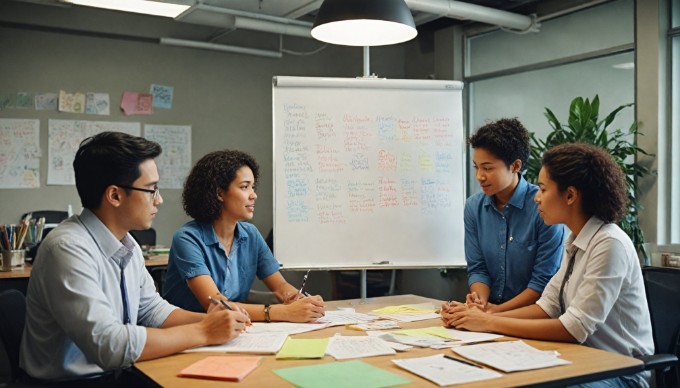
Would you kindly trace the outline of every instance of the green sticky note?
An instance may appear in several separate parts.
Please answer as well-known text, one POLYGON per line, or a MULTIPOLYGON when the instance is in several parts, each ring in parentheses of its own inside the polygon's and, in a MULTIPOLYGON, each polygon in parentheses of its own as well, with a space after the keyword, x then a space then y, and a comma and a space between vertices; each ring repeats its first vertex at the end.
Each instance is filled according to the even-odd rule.
POLYGON ((335 362, 306 366, 287 368, 272 371, 297 387, 306 388, 320 387, 327 388, 354 388, 358 387, 367 388, 372 388, 387 387, 411 383, 411 381, 398 375, 357 360, 342 362, 335 362))
POLYGON ((323 358, 330 338, 312 339, 295 339, 289 337, 275 357, 278 359, 304 359, 323 358))

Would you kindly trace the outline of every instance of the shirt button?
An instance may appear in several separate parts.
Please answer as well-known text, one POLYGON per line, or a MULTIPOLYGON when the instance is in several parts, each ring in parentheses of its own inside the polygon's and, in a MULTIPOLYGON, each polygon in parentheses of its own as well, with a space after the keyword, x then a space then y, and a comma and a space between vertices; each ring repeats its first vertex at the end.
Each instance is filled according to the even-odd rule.
POLYGON ((504 249, 504 245, 501 245, 501 249, 504 249))

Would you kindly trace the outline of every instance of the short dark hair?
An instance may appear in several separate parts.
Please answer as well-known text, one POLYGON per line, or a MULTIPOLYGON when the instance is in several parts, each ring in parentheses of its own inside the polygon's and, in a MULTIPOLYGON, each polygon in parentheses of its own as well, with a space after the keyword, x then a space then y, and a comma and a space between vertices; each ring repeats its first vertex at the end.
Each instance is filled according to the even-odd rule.
POLYGON ((259 166, 253 157, 243 152, 235 150, 222 150, 212 152, 204 156, 195 164, 185 182, 182 197, 183 207, 187 215, 199 221, 206 222, 212 222, 220 216, 222 204, 217 198, 218 189, 227 190, 229 186, 236 176, 237 171, 242 167, 247 166, 252 170, 256 183, 259 176, 259 166))
POLYGON ((629 200, 625 177, 623 170, 604 149, 589 144, 575 143, 567 143, 550 148, 543 155, 542 164, 551 180, 555 181, 560 192, 564 192, 570 185, 574 187, 581 193, 583 210, 586 214, 596 216, 607 223, 618 222, 628 211, 629 200))
POLYGON ((102 132, 82 141, 76 153, 73 164, 76 186, 83 207, 93 210, 99 209, 106 188, 111 185, 125 185, 130 186, 141 174, 139 168, 140 164, 146 160, 156 158, 163 150, 158 143, 139 137, 119 132, 102 132))
POLYGON ((519 120, 515 118, 504 118, 496 121, 488 123, 481 127, 468 139, 468 143, 474 148, 482 148, 489 151, 504 162, 506 166, 510 166, 515 160, 519 160, 523 163, 520 172, 526 169, 530 151, 529 133, 519 120))

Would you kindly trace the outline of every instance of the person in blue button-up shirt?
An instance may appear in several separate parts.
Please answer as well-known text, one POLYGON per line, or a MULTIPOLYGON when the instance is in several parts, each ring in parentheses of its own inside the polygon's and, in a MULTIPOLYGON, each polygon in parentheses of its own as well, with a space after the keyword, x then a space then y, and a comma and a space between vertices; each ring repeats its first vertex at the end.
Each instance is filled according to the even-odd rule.
POLYGON ((196 163, 185 182, 183 194, 183 205, 186 213, 194 219, 181 227, 173 237, 165 283, 163 288, 164 296, 173 304, 192 311, 205 311, 210 305, 210 298, 234 301, 256 321, 278 321, 309 322, 324 316, 324 303, 320 296, 309 296, 294 287, 285 280, 279 270, 279 265, 256 227, 244 221, 253 218, 257 198, 255 186, 259 173, 259 168, 254 158, 243 152, 232 150, 223 150, 207 154, 196 163), (244 303, 256 276, 262 280, 282 304, 269 306, 244 303))
POLYGON ((473 163, 482 192, 472 195, 466 202, 464 212, 465 236, 465 252, 468 269, 468 281, 470 292, 467 297, 467 302, 480 303, 489 312, 500 312, 532 304, 540 297, 547 283, 557 270, 560 263, 564 233, 562 225, 545 225, 537 210, 537 206, 533 199, 538 189, 535 185, 528 183, 521 174, 525 167, 530 151, 528 130, 516 119, 502 119, 482 127, 468 140, 473 149, 473 163))

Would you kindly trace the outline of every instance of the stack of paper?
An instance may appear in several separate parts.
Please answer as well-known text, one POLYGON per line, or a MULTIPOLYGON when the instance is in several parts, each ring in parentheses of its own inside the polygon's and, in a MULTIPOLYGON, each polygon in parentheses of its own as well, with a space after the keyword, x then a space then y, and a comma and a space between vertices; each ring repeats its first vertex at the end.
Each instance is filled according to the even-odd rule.
POLYGON ((261 363, 262 356, 209 356, 192 364, 181 371, 178 375, 180 377, 188 377, 232 381, 241 381, 261 363))
POLYGON ((335 336, 330 338, 326 353, 338 360, 385 355, 393 355, 397 352, 386 344, 383 340, 376 337, 364 336, 335 336))
POLYGON ((238 337, 222 345, 218 345, 199 347, 186 350, 183 352, 228 352, 249 353, 272 354, 276 353, 280 350, 288 335, 285 333, 263 333, 259 334, 249 333, 244 333, 238 337))
POLYGON ((306 359, 323 358, 325 354, 329 340, 328 338, 314 339, 298 339, 288 338, 281 349, 276 356, 277 359, 306 359))
POLYGON ((571 364, 571 362, 559 358, 557 353, 553 351, 542 351, 532 347, 521 341, 507 341, 457 347, 452 350, 464 357, 506 372, 510 372, 543 368, 561 365, 571 364))
POLYGON ((434 356, 405 359, 396 359, 391 361, 398 366, 442 386, 467 383, 483 380, 502 377, 502 375, 496 372, 478 367, 465 364, 449 358, 445 358, 444 355, 439 354, 434 356))
POLYGON ((408 322, 431 319, 437 319, 441 317, 437 312, 436 314, 434 305, 430 303, 421 303, 423 304, 418 304, 394 306, 390 306, 374 310, 370 313, 384 318, 408 322))

